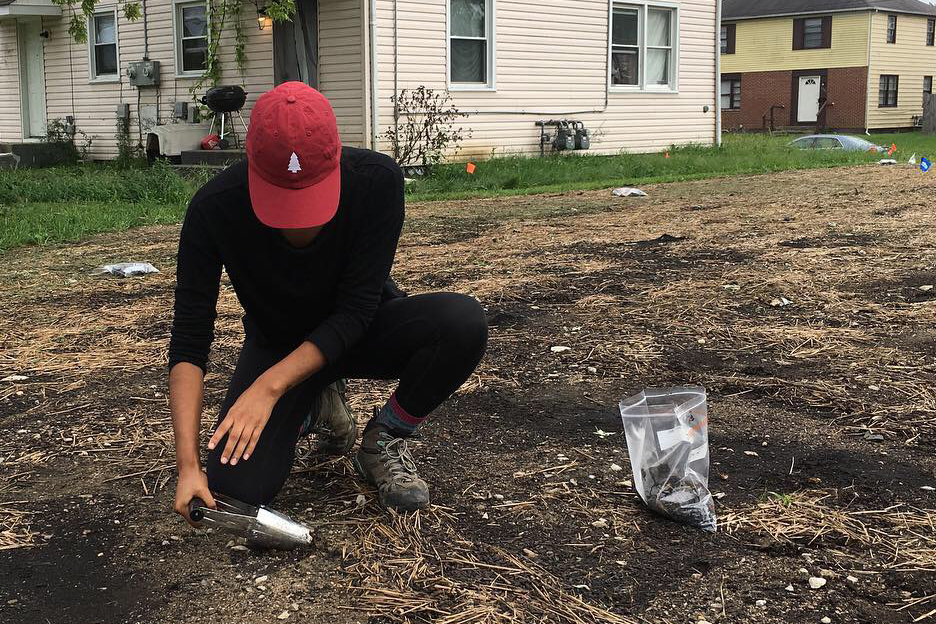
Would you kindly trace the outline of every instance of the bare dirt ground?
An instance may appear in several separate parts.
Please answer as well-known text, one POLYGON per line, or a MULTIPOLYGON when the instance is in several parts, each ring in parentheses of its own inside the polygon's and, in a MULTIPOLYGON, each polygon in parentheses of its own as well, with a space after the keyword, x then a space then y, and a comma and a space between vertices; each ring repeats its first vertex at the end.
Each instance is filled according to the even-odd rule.
MULTIPOLYGON (((615 199, 606 191, 411 206, 394 274, 407 291, 453 290, 475 294, 487 307, 491 328, 490 349, 477 375, 431 419, 416 454, 436 506, 424 513, 400 516, 382 511, 346 461, 304 456, 276 505, 316 528, 316 547, 307 552, 257 554, 234 547, 225 536, 191 530, 169 511, 174 489, 172 442, 164 382, 177 228, 151 228, 95 238, 82 244, 16 250, 0 257, 0 379, 0 400, 0 622, 25 622, 348 622, 529 623, 732 622, 936 622, 936 288, 935 180, 910 169, 857 168, 651 186, 649 199, 615 199), (702 383, 709 392, 712 489, 718 498, 719 532, 708 535, 653 515, 635 499, 616 402, 645 387, 702 383), (122 280, 89 275, 99 263, 147 260, 164 270, 160 275, 122 280), (825 578, 824 588, 810 589, 808 577, 825 578)), ((242 337, 236 299, 224 288, 204 428, 214 419, 242 337)), ((387 394, 387 385, 353 382, 354 407, 363 415, 387 394)))

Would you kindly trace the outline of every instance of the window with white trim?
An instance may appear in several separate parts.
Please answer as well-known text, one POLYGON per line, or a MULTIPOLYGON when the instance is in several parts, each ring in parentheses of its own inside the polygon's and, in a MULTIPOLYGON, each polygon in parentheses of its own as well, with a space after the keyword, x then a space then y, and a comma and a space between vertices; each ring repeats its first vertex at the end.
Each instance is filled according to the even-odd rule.
POLYGON ((175 5, 175 32, 176 66, 177 75, 200 75, 204 70, 207 56, 208 44, 208 25, 207 6, 205 2, 180 2, 175 5))
POLYGON ((456 87, 467 87, 488 88, 493 86, 493 0, 449 0, 449 83, 456 87))
POLYGON ((96 13, 91 16, 88 31, 88 42, 90 54, 90 71, 92 80, 105 79, 117 79, 118 75, 117 32, 117 16, 116 9, 96 13))
POLYGON ((676 90, 676 53, 677 11, 673 8, 650 5, 615 5, 612 10, 611 29, 611 44, 610 83, 612 88, 636 87, 651 90, 676 90))

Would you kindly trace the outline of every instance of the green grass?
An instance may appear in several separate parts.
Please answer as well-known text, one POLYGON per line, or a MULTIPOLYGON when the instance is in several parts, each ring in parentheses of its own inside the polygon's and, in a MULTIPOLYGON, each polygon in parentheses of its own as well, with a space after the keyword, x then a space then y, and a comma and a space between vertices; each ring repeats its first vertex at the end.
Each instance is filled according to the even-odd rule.
POLYGON ((22 245, 78 241, 91 235, 104 232, 125 230, 134 227, 149 225, 178 223, 184 215, 185 204, 147 203, 138 204, 122 202, 64 202, 58 203, 31 202, 4 206, 0 205, 0 251, 22 245))
MULTIPOLYGON (((646 185, 653 183, 797 169, 822 168, 875 162, 881 155, 827 151, 799 151, 785 147, 791 137, 756 135, 727 135, 721 147, 689 146, 669 149, 670 159, 658 154, 585 155, 576 153, 540 158, 499 158, 477 163, 475 175, 466 174, 464 163, 437 166, 430 175, 407 186, 408 201, 439 200, 646 185)), ((22 245, 77 241, 92 234, 140 226, 180 222, 191 195, 213 174, 202 170, 183 177, 165 164, 151 168, 119 168, 113 165, 84 165, 43 169, 0 170, 0 251, 22 245)), ((899 146, 895 158, 904 163, 912 153, 936 159, 936 137, 912 133, 870 136, 874 143, 899 146)))
MULTIPOLYGON (((766 173, 785 170, 822 168, 876 162, 882 155, 836 151, 804 151, 791 149, 786 146, 791 136, 742 135, 726 135, 722 147, 690 146, 669 149, 670 159, 661 154, 622 154, 611 156, 586 155, 580 152, 536 158, 499 158, 478 163, 474 175, 467 174, 464 164, 440 165, 431 174, 408 185, 407 194, 411 200, 436 200, 606 188, 614 186, 637 186, 655 183, 732 175, 766 173)), ((936 157, 936 138, 915 133, 865 137, 878 144, 898 144, 897 158, 908 159, 914 151, 918 157, 928 153, 936 157)))
POLYGON ((183 218, 187 203, 198 187, 211 176, 211 172, 196 172, 190 177, 181 177, 168 165, 149 168, 120 168, 110 165, 82 165, 41 169, 21 169, 17 171, 0 170, 0 251, 22 245, 77 241, 96 233, 122 230, 145 225, 177 223, 183 218))
POLYGON ((41 169, 0 170, 0 204, 12 204, 24 202, 112 202, 185 204, 204 181, 210 178, 211 173, 197 172, 190 178, 182 177, 170 166, 162 164, 153 167, 121 168, 107 164, 97 164, 41 169))

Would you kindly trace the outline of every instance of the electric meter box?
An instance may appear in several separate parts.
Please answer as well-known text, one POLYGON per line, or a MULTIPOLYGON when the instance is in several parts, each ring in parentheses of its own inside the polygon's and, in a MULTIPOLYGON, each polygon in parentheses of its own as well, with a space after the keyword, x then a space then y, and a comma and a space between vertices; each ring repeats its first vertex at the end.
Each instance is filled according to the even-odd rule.
POLYGON ((160 83, 160 61, 143 60, 129 63, 127 71, 131 86, 138 87, 143 87, 158 86, 160 83))

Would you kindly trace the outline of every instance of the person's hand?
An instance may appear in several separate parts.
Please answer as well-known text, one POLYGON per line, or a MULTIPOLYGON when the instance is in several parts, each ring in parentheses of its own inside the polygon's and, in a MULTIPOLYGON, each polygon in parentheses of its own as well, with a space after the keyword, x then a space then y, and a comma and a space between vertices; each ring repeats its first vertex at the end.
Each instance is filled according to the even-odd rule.
POLYGON ((195 498, 200 498, 209 508, 215 508, 215 502, 208 486, 207 477, 198 466, 184 471, 180 471, 176 491, 174 510, 185 519, 192 527, 199 526, 192 521, 189 515, 189 508, 191 501, 195 498))
POLYGON ((242 456, 245 461, 250 457, 279 397, 277 393, 258 381, 241 394, 218 427, 208 444, 208 450, 214 449, 227 434, 227 441, 220 460, 222 464, 230 462, 230 466, 235 466, 242 456))

